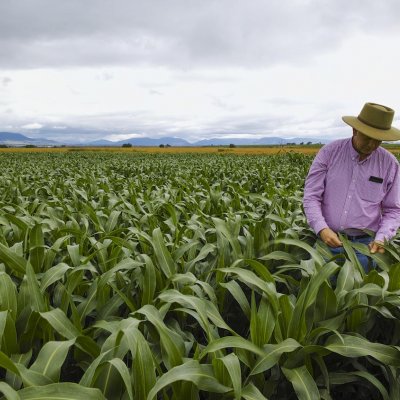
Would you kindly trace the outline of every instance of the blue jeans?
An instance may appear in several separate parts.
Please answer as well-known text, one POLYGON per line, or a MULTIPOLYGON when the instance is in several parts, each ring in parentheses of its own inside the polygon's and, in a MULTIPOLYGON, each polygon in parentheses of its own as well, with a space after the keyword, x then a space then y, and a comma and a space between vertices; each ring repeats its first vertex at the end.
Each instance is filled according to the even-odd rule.
MULTIPOLYGON (((367 256, 358 252, 359 251, 355 250, 355 253, 359 261, 366 273, 368 273, 369 272, 371 268, 375 268, 376 265, 374 261, 367 256)), ((373 241, 373 237, 361 237, 363 238, 353 239, 352 242, 355 243, 361 243, 367 245, 373 241)), ((340 254, 344 254, 344 248, 341 246, 334 248, 330 248, 331 253, 334 255, 340 254)))

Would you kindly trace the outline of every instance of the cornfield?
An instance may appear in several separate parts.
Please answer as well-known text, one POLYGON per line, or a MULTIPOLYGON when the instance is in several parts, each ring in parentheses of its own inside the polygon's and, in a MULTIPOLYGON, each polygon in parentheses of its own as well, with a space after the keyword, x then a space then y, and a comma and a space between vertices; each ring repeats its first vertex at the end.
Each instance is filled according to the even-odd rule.
POLYGON ((379 267, 366 275, 355 256, 354 249, 368 253, 366 246, 343 241, 347 257, 332 256, 328 248, 319 243, 306 223, 301 204, 304 180, 313 156, 290 153, 270 156, 219 154, 158 154, 87 152, 46 153, 10 153, 0 153, 0 357, 1 391, 4 399, 131 399, 145 400, 246 399, 385 399, 398 400, 400 396, 400 258, 398 238, 385 246, 387 252, 372 256, 379 267))

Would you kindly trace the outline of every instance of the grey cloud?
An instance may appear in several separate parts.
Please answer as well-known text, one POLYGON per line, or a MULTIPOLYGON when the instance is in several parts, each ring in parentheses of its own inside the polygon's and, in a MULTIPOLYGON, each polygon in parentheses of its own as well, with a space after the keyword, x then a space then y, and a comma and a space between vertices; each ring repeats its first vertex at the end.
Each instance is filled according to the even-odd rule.
POLYGON ((8 77, 2 77, 1 79, 0 77, 0 81, 3 87, 5 87, 9 85, 12 81, 12 79, 8 77))
MULTIPOLYGON (((44 121, 36 121, 44 126, 37 129, 13 129, 14 132, 22 133, 29 137, 36 138, 45 138, 66 143, 87 142, 101 139, 115 135, 138 135, 156 138, 166 136, 180 137, 192 142, 201 139, 215 138, 221 136, 233 136, 250 135, 255 137, 278 136, 288 138, 301 135, 308 137, 325 137, 326 133, 342 129, 345 135, 345 126, 336 125, 324 120, 324 116, 319 120, 315 121, 315 127, 307 119, 301 120, 289 116, 274 117, 269 115, 258 117, 246 115, 238 115, 229 117, 217 118, 192 126, 191 122, 171 117, 161 121, 154 120, 151 115, 145 112, 139 112, 128 116, 123 114, 94 115, 76 118, 73 123, 60 120, 56 122, 48 123, 44 121), (327 126, 322 133, 320 125, 327 126)), ((21 127, 32 122, 27 120, 20 120, 16 123, 12 125, 21 127)))
POLYGON ((278 63, 305 62, 316 52, 325 51, 340 44, 352 30, 362 29, 371 33, 393 29, 399 29, 398 22, 400 3, 395 0, 379 1, 372 0, 302 1, 254 0, 247 2, 237 0, 201 1, 175 0, 164 1, 156 0, 85 0, 42 0, 19 2, 12 0, 1 0, 0 5, 0 68, 26 68, 68 66, 155 64, 186 68, 197 66, 219 65, 264 67, 278 63))

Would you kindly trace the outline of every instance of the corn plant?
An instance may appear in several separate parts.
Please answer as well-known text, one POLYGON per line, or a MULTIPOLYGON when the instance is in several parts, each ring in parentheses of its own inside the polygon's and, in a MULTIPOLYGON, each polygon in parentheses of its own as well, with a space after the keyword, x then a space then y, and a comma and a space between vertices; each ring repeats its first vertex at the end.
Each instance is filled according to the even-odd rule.
POLYGON ((307 225, 301 205, 303 185, 312 157, 293 153, 271 156, 244 156, 224 154, 164 154, 70 152, 66 153, 0 153, 0 389, 4 399, 247 399, 394 399, 400 398, 400 296, 400 259, 398 235, 383 254, 372 255, 378 268, 365 275, 353 251, 368 253, 366 246, 344 241, 345 257, 333 256, 328 248, 318 241, 307 225))

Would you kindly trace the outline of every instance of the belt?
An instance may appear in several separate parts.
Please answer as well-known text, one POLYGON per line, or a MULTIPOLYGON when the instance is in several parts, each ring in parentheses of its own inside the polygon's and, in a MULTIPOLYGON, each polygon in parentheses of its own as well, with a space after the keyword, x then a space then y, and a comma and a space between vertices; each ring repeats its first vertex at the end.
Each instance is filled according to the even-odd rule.
POLYGON ((361 235, 347 235, 346 233, 346 237, 351 241, 357 240, 359 239, 371 237, 372 240, 372 237, 371 236, 367 234, 361 235))

